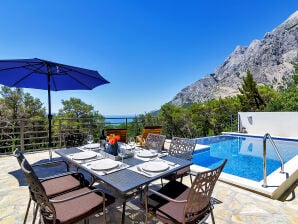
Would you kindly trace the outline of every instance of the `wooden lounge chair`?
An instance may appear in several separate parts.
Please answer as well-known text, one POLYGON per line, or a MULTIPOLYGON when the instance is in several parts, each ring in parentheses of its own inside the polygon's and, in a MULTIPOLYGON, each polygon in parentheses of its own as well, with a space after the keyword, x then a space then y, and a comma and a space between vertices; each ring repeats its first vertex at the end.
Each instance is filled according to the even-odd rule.
MULTIPOLYGON (((82 173, 74 172, 69 172, 69 167, 67 163, 65 161, 61 160, 62 161, 55 161, 33 165, 31 166, 33 167, 42 166, 44 167, 49 166, 58 165, 63 162, 66 166, 66 172, 57 174, 56 175, 43 178, 39 178, 40 181, 42 186, 44 187, 46 195, 51 198, 60 194, 64 193, 81 188, 88 185, 89 183, 84 177, 82 173)), ((20 166, 22 162, 25 158, 22 152, 18 149, 16 149, 13 154, 17 159, 18 162, 20 166)), ((26 221, 30 207, 31 203, 32 197, 30 197, 28 203, 25 216, 24 219, 24 223, 26 223, 26 221)))
POLYGON ((145 143, 143 147, 143 148, 147 149, 151 149, 156 150, 159 152, 161 152, 163 148, 166 137, 165 135, 164 135, 149 133, 147 136, 145 143))
POLYGON ((49 197, 42 183, 37 176, 32 167, 26 159, 22 154, 15 151, 15 156, 21 160, 20 166, 24 174, 27 181, 30 194, 30 197, 38 204, 34 212, 33 221, 34 224, 36 217, 38 209, 40 212, 40 222, 43 223, 60 223, 58 224, 74 223, 85 220, 94 214, 103 211, 105 217, 105 207, 110 204, 114 202, 114 198, 106 194, 99 189, 94 189, 90 187, 84 187, 61 194, 53 197, 49 197))
POLYGON ((204 223, 211 213, 212 222, 215 223, 213 212, 213 206, 211 202, 211 196, 215 185, 221 172, 226 164, 227 160, 223 160, 225 161, 218 167, 214 169, 198 173, 190 188, 178 181, 170 181, 163 187, 157 191, 149 188, 148 190, 150 194, 147 198, 147 202, 149 211, 158 217, 164 223, 204 223))
POLYGON ((127 141, 127 129, 106 129, 106 132, 107 136, 112 135, 118 135, 120 136, 120 140, 118 141, 126 143, 127 141))
MULTIPOLYGON (((196 144, 196 140, 194 139, 183 138, 177 137, 173 137, 170 146, 169 151, 169 155, 189 160, 191 160, 196 144)), ((173 180, 180 178, 180 182, 182 182, 183 177, 189 175, 192 183, 192 179, 190 171, 190 166, 189 166, 182 169, 181 169, 174 173, 162 178, 162 179, 173 180)))
POLYGON ((161 134, 162 130, 162 126, 145 126, 143 130, 142 131, 141 135, 137 136, 136 137, 136 141, 140 143, 141 146, 144 146, 147 136, 149 133, 156 134, 161 134))

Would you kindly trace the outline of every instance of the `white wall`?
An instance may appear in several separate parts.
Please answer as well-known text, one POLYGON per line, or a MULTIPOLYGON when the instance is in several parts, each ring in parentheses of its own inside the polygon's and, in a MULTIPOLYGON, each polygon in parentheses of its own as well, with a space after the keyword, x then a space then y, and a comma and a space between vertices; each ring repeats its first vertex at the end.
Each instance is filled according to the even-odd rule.
POLYGON ((272 136, 281 137, 298 138, 298 112, 238 112, 238 131, 243 133, 244 126, 248 134, 264 136, 267 132, 272 136))

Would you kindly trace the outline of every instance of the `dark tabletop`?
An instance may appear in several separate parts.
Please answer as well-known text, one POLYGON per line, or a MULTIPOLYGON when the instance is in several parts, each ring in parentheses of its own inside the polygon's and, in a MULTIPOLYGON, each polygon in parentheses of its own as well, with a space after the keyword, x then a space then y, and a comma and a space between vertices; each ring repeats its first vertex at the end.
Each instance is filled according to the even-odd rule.
MULTIPOLYGON (((124 194, 132 190, 144 185, 148 184, 153 181, 176 171, 184 167, 186 167, 192 164, 192 162, 187 160, 171 156, 168 156, 161 158, 180 165, 171 169, 153 177, 147 177, 131 170, 127 169, 120 170, 106 175, 100 175, 93 171, 84 167, 78 163, 76 165, 90 173, 96 178, 104 182, 108 185, 112 187, 121 193, 124 194)), ((81 150, 77 148, 69 148, 65 149, 59 149, 54 151, 66 160, 71 161, 67 156, 68 154, 72 154, 77 152, 81 152, 81 150)), ((145 162, 145 161, 132 157, 130 158, 124 159, 124 163, 125 163, 131 166, 137 165, 145 162)), ((71 162, 75 162, 72 159, 71 162)))

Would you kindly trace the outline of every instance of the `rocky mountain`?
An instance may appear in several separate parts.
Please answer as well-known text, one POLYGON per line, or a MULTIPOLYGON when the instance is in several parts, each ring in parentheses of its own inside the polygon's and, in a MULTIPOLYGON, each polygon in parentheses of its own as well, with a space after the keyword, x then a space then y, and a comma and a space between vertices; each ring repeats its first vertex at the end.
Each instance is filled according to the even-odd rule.
POLYGON ((242 84, 242 77, 246 76, 248 70, 250 70, 253 75, 256 82, 261 85, 267 85, 272 87, 277 90, 282 87, 285 87, 290 79, 294 69, 292 62, 298 58, 298 10, 285 21, 271 32, 265 33, 263 40, 253 40, 249 46, 237 46, 235 50, 231 53, 223 63, 223 64, 216 68, 213 74, 208 75, 183 89, 178 93, 170 103, 180 106, 196 102, 202 102, 221 97, 232 96, 239 93, 238 89, 242 84))

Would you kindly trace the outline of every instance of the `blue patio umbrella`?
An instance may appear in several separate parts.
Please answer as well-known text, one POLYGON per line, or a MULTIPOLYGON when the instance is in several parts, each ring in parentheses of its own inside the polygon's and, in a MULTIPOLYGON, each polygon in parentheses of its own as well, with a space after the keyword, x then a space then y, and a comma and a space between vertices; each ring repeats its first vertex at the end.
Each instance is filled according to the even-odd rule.
MULTIPOLYGON (((0 84, 10 87, 42 89, 48 91, 48 110, 49 132, 49 147, 51 150, 52 144, 51 121, 52 118, 51 111, 51 91, 70 90, 91 90, 98 86, 109 83, 106 79, 101 76, 97 71, 72 66, 35 58, 33 59, 24 59, 4 60, 0 60, 0 84)), ((50 160, 51 158, 51 152, 50 154, 50 160)))

